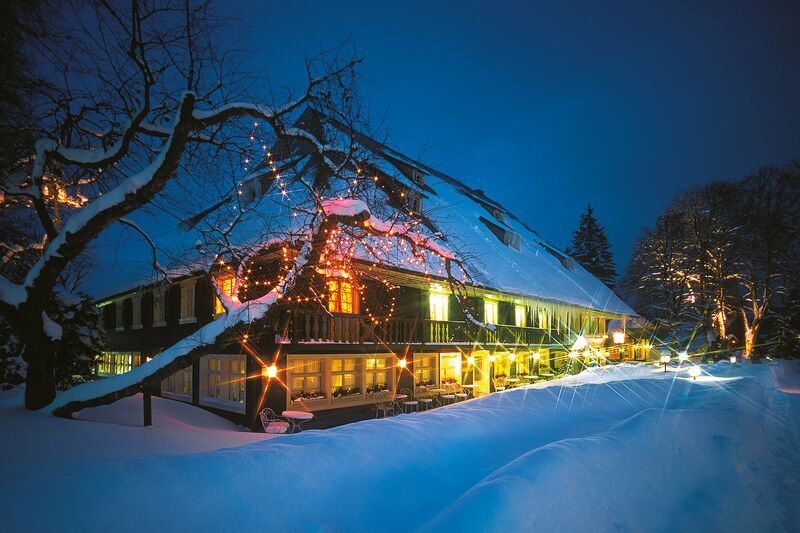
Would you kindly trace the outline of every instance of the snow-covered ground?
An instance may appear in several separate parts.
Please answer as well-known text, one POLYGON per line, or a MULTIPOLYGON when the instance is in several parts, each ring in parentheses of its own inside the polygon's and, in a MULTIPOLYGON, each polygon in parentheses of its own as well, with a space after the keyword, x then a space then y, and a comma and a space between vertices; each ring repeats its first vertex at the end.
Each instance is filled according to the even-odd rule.
POLYGON ((5 467, 15 464, 70 461, 84 461, 158 454, 181 454, 211 451, 263 440, 270 435, 245 431, 228 421, 208 412, 177 401, 153 397, 153 427, 143 428, 142 395, 126 398, 111 405, 88 409, 78 412, 73 420, 60 419, 46 413, 33 413, 23 408, 23 390, 18 390, 0 393, 0 453, 5 467))
MULTIPOLYGON (((243 445, 244 439, 258 437, 205 422, 196 423, 181 436, 175 433, 185 422, 177 415, 172 428, 110 427, 88 412, 82 421, 50 420, 3 405, 1 422, 3 466, 0 503, 3 531, 53 530, 234 530, 393 531, 420 530, 699 531, 798 531, 800 525, 800 363, 768 363, 760 365, 722 363, 704 367, 707 374, 694 381, 683 371, 664 372, 652 366, 620 366, 591 370, 564 380, 513 390, 423 413, 357 423, 327 431, 311 431, 243 445), (140 450, 146 433, 161 432, 171 444, 140 450), (223 438, 202 448, 205 435, 229 434, 231 448, 217 450, 223 438), (85 450, 74 449, 82 433, 85 450), (88 459, 95 449, 103 458, 88 459)), ((138 416, 140 403, 130 401, 138 416)))

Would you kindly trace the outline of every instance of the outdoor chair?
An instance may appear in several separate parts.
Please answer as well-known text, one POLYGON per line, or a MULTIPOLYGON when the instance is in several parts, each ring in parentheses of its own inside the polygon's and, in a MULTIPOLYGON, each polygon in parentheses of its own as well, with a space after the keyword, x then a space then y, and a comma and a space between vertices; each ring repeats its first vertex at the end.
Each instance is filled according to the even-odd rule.
POLYGON ((391 392, 378 392, 374 394, 374 399, 376 403, 376 419, 382 414, 384 418, 394 414, 395 407, 391 392))
POLYGON ((419 409, 425 411, 432 407, 433 399, 432 395, 428 389, 424 387, 415 387, 414 399, 419 402, 419 409))
POLYGON ((270 434, 284 434, 288 432, 290 425, 288 421, 282 420, 278 417, 272 409, 268 408, 265 408, 259 413, 263 428, 265 433, 270 434))
POLYGON ((468 399, 469 393, 459 384, 454 387, 454 393, 455 401, 462 401, 468 399))
POLYGON ((414 395, 411 389, 405 388, 398 391, 402 394, 408 397, 402 401, 402 412, 405 413, 409 411, 407 410, 413 409, 414 411, 418 411, 419 402, 414 399, 414 395))

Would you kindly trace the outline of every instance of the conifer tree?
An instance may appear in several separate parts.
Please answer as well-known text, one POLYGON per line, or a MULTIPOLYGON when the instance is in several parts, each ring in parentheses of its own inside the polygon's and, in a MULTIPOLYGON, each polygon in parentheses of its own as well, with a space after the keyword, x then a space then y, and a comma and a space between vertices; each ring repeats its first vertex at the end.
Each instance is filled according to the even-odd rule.
POLYGON ((580 217, 579 227, 573 233, 572 241, 566 252, 585 268, 608 286, 613 288, 617 275, 614 262, 606 232, 595 216, 592 206, 588 203, 586 211, 580 217))

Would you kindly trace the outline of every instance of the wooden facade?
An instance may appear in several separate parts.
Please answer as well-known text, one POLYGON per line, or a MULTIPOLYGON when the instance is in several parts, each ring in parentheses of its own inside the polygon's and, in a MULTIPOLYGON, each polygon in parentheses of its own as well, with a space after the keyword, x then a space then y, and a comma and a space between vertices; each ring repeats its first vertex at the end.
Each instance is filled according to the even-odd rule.
MULTIPOLYGON (((268 406, 278 413, 286 409, 314 411, 315 419, 306 427, 328 427, 376 415, 372 395, 379 387, 398 391, 421 382, 440 383, 447 378, 479 386, 490 392, 492 376, 501 372, 531 372, 531 355, 538 353, 537 369, 561 369, 568 361, 567 354, 578 335, 599 338, 605 337, 607 320, 622 317, 558 302, 548 302, 480 289, 467 303, 475 320, 485 321, 484 311, 494 315, 495 329, 478 327, 467 318, 453 295, 444 295, 421 278, 399 289, 398 304, 391 318, 376 324, 367 314, 330 312, 326 309, 277 307, 266 325, 252 331, 247 340, 210 351, 192 366, 163 381, 156 394, 205 408, 250 428, 259 429, 258 410, 268 406), (447 314, 434 318, 432 293, 447 314), (276 379, 267 378, 266 366, 276 365, 276 379)), ((162 287, 154 286, 106 299, 100 303, 108 336, 102 375, 127 368, 105 364, 110 360, 130 358, 132 367, 147 360, 214 319, 215 297, 209 277, 197 275, 162 287), (163 320, 155 318, 157 290, 163 293, 163 320)))

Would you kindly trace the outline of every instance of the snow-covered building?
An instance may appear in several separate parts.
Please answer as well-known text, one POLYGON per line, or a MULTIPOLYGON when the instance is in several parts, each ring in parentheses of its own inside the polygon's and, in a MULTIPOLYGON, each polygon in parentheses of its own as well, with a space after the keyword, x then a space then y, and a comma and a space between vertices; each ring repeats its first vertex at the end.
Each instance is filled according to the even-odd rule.
MULTIPOLYGON (((439 248, 457 255, 468 278, 458 296, 443 269, 408 261, 375 261, 356 253, 348 267, 372 281, 360 284, 331 270, 319 270, 326 278, 319 297, 302 305, 278 304, 269 317, 237 339, 217 342, 199 361, 162 381, 158 394, 221 412, 246 425, 256 426, 259 409, 312 411, 319 425, 333 425, 343 420, 375 415, 375 391, 413 389, 420 385, 462 384, 478 395, 493 390, 500 380, 514 380, 564 366, 576 343, 597 347, 608 358, 620 357, 608 335, 608 322, 637 316, 614 292, 487 194, 355 131, 347 130, 370 158, 364 168, 400 207, 417 216, 439 248)), ((113 260, 92 281, 108 333, 107 350, 98 370, 102 376, 123 372, 158 354, 226 311, 214 291, 214 279, 222 291, 231 295, 236 281, 221 258, 182 263, 181 272, 168 283, 158 282, 146 266, 150 252, 139 251, 140 261, 113 260)), ((185 218, 177 221, 142 212, 135 219, 161 247, 176 250, 172 257, 192 257, 197 237, 185 218)), ((273 146, 274 160, 254 167, 238 189, 245 202, 268 196, 276 184, 266 171, 289 160, 293 150, 273 146)), ((240 300, 259 295, 259 279, 276 279, 287 246, 267 246, 248 270, 247 286, 238 287, 240 300)), ((328 126, 345 131, 346 126, 327 118, 328 126)), ((258 232, 258 224, 244 224, 242 231, 258 232)), ((279 216, 292 217, 291 210, 278 211, 279 216)))

